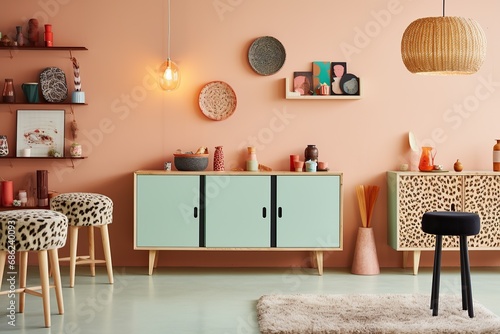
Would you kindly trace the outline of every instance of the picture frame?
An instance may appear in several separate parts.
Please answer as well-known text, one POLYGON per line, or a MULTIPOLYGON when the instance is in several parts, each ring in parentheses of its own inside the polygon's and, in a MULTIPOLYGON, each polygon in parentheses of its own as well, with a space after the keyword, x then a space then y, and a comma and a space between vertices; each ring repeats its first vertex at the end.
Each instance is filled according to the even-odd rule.
POLYGON ((27 156, 22 152, 26 149, 30 149, 30 157, 64 157, 65 145, 65 110, 17 110, 17 124, 16 147, 16 157, 22 157, 27 156), (48 154, 50 150, 52 154, 48 154))
POLYGON ((300 71, 298 72, 294 72, 293 91, 295 92, 299 92, 301 96, 302 95, 313 95, 312 72, 313 71, 300 71))
POLYGON ((331 65, 331 94, 334 95, 341 95, 345 93, 341 90, 340 84, 341 80, 344 75, 347 74, 347 63, 345 62, 332 62, 331 65))

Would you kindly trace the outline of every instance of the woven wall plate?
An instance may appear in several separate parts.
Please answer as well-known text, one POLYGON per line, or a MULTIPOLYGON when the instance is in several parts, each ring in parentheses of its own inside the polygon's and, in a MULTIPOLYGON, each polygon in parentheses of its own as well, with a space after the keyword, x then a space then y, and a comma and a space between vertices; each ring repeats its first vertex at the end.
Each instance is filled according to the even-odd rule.
POLYGON ((205 85, 202 89, 199 95, 199 105, 202 112, 205 116, 212 120, 216 120, 218 121, 223 120, 231 116, 235 111, 237 104, 237 99, 234 90, 226 83, 222 81, 212 81, 205 85))
POLYGON ((285 61, 286 55, 285 49, 280 41, 273 37, 269 36, 265 36, 256 39, 249 48, 248 57, 249 62, 253 70, 260 75, 270 75, 275 73, 281 69, 285 61))
POLYGON ((65 74, 60 68, 54 67, 49 67, 42 71, 40 75, 40 85, 43 98, 48 102, 57 103, 64 102, 68 95, 68 91, 65 74))

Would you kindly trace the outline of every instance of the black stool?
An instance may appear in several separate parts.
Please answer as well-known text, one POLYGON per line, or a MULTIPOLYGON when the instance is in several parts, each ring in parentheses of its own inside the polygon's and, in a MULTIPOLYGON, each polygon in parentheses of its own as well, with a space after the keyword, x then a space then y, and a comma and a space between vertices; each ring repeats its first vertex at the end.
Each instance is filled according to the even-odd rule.
POLYGON ((461 275, 462 297, 462 306, 463 310, 468 310, 468 314, 470 318, 474 317, 471 285, 470 270, 467 241, 467 236, 477 235, 480 230, 480 218, 478 214, 465 212, 428 212, 423 215, 422 222, 422 230, 427 233, 436 235, 435 253, 432 283, 431 302, 430 307, 433 311, 432 315, 437 317, 438 311, 441 261, 442 243, 442 236, 445 235, 459 236, 460 240, 460 259, 461 275))

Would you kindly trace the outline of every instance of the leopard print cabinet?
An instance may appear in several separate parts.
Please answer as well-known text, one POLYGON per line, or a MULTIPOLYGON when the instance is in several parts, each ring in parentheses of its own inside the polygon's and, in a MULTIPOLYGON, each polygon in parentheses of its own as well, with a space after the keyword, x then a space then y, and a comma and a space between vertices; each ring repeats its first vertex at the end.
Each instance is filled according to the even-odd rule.
MULTIPOLYGON (((412 172, 387 172, 388 190, 388 243, 394 250, 406 252, 414 251, 414 274, 418 269, 420 251, 427 250, 434 250, 434 236, 424 233, 421 229, 421 220, 424 213, 430 211, 462 211, 479 213, 481 220, 481 230, 479 234, 468 239, 469 250, 500 250, 500 174, 489 172, 438 172, 434 173, 412 172)), ((457 236, 443 236, 443 249, 458 249, 459 241, 457 236)))

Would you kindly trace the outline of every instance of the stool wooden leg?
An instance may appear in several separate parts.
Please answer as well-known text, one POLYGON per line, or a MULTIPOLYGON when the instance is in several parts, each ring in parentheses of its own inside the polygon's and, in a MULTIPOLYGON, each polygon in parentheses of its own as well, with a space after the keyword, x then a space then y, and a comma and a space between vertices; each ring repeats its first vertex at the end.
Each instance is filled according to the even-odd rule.
MULTIPOLYGON (((21 251, 23 252, 19 252, 20 263, 19 264, 19 288, 22 289, 26 288, 27 269, 28 257, 28 252, 26 251, 21 251)), ((19 294, 19 312, 22 313, 24 312, 25 304, 25 294, 24 290, 21 290, 19 294)))
POLYGON ((88 230, 88 242, 89 252, 90 266, 91 276, 95 278, 95 254, 94 235, 94 227, 89 225, 88 230))
POLYGON ((38 252, 38 256, 40 277, 41 285, 43 306, 45 322, 45 327, 49 328, 51 326, 50 309, 50 292, 48 270, 48 264, 47 251, 43 250, 38 252))
POLYGON ((70 226, 69 233, 70 231, 70 287, 74 287, 75 277, 76 265, 77 253, 78 235, 78 231, 79 227, 77 226, 70 226))
POLYGON ((64 307, 61 281, 59 264, 58 255, 58 249, 50 249, 49 252, 50 264, 53 271, 53 277, 58 308, 59 314, 64 314, 64 307))
POLYGON ((460 241, 461 263, 461 271, 464 270, 465 286, 463 281, 462 284, 462 291, 466 289, 467 308, 469 317, 472 318, 474 317, 473 305, 471 284, 470 269, 467 241, 467 236, 460 236, 460 241))
POLYGON ((439 296, 440 278, 441 257, 442 247, 442 235, 436 235, 436 241, 435 250, 434 263, 432 283, 431 300, 431 309, 433 310, 432 315, 437 317, 438 313, 439 296))
POLYGON ((6 263, 7 251, 0 251, 0 290, 1 292, 1 287, 3 280, 3 276, 5 264, 6 263))
POLYGON ((110 246, 109 238, 108 225, 102 225, 101 227, 100 225, 102 244, 103 244, 103 248, 107 271, 109 283, 112 284, 114 283, 113 274, 112 262, 110 246))

